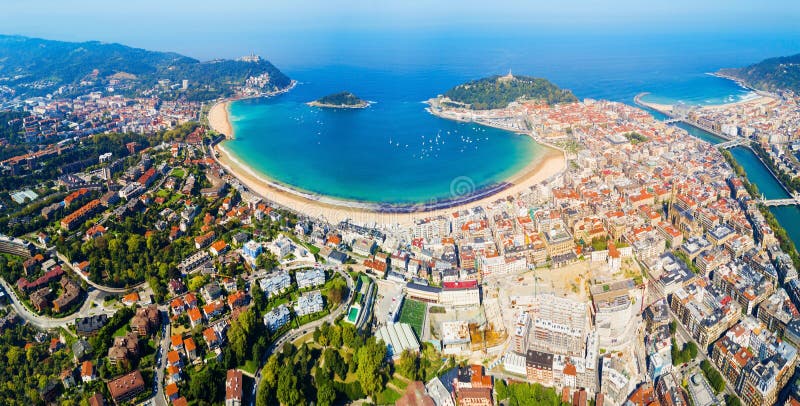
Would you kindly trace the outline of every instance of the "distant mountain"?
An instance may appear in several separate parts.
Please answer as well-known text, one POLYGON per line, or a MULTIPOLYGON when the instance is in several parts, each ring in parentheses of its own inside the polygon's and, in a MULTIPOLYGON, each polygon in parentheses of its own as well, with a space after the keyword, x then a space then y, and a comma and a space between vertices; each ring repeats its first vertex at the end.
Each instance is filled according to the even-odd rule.
POLYGON ((733 78, 741 81, 748 86, 756 89, 768 91, 790 90, 796 93, 800 93, 800 53, 792 56, 770 58, 749 66, 741 68, 722 69, 718 73, 721 75, 733 78))
POLYGON ((158 95, 165 99, 205 100, 233 94, 235 86, 242 86, 247 78, 267 74, 266 80, 258 82, 266 92, 283 88, 290 84, 290 79, 269 62, 256 57, 239 60, 218 60, 203 62, 176 53, 150 51, 117 44, 102 43, 96 41, 76 43, 15 36, 0 35, 0 96, 39 96, 60 91, 65 95, 79 94, 114 87, 115 92, 130 96, 141 95, 159 86, 158 95), (189 81, 186 90, 181 87, 183 79, 189 81))
POLYGON ((352 93, 345 91, 325 96, 321 98, 309 103, 309 105, 320 107, 361 108, 369 106, 369 102, 361 99, 352 93))
POLYGON ((446 92, 444 96, 458 104, 462 104, 477 110, 504 108, 510 103, 521 99, 532 100, 540 100, 552 104, 577 101, 577 99, 571 91, 561 89, 546 79, 514 75, 509 74, 504 76, 494 76, 469 82, 455 87, 446 92))

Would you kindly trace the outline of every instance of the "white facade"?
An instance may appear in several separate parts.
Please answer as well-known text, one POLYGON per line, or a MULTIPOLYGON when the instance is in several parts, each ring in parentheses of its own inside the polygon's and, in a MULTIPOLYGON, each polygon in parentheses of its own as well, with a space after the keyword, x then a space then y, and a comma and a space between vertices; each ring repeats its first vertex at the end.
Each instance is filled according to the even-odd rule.
POLYGON ((291 279, 289 273, 286 271, 277 271, 260 280, 259 281, 259 285, 268 298, 271 298, 280 294, 288 288, 291 284, 291 279))
POLYGON ((324 302, 321 294, 319 291, 315 291, 298 298, 296 305, 293 307, 298 317, 319 312, 324 309, 324 302))
POLYGON ((316 268, 303 272, 299 271, 295 274, 295 278, 297 282, 299 289, 324 285, 326 280, 325 271, 321 269, 316 268))

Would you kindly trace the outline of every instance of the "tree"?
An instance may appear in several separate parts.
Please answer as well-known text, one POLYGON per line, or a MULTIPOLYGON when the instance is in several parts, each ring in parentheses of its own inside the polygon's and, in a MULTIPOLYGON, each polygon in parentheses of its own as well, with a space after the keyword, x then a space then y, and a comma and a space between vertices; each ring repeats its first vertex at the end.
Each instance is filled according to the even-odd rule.
POLYGON ((741 406, 741 402, 738 397, 730 395, 725 395, 725 404, 728 406, 741 406))
POLYGON ((346 282, 342 278, 337 278, 331 281, 329 289, 327 293, 327 298, 329 303, 335 304, 339 304, 343 299, 346 295, 348 290, 346 282))
POLYGON ((241 313, 237 319, 232 324, 227 335, 229 342, 229 347, 234 359, 235 363, 239 364, 244 363, 250 353, 249 349, 251 345, 255 340, 254 334, 256 325, 255 316, 252 308, 246 311, 241 313))
POLYGON ((155 276, 151 276, 153 277, 148 278, 148 282, 153 291, 153 295, 155 296, 155 302, 161 302, 166 294, 166 286, 162 283, 162 279, 155 276))
POLYGON ((258 283, 252 283, 251 295, 255 306, 260 312, 265 312, 267 304, 267 299, 265 294, 258 283))
POLYGON ((266 405, 271 403, 270 400, 272 399, 271 395, 274 391, 274 389, 277 385, 278 373, 281 367, 280 359, 278 354, 275 354, 270 357, 265 365, 262 369, 262 378, 261 385, 257 399, 257 405, 266 405))
POLYGON ((21 347, 15 346, 11 346, 6 353, 6 357, 8 361, 8 365, 13 366, 18 365, 20 360, 22 357, 22 352, 21 347))
POLYGON ((716 393, 720 393, 725 387, 725 382, 720 374, 707 360, 703 360, 700 365, 701 369, 711 385, 714 389, 716 393))
POLYGON ((344 380, 347 374, 347 366, 344 361, 337 349, 327 348, 324 353, 323 360, 324 358, 324 365, 328 368, 341 379, 344 380))
POLYGON ((411 380, 417 380, 419 373, 419 358, 416 353, 407 349, 401 353, 400 358, 395 363, 396 371, 405 377, 411 380))
POLYGON ((302 405, 307 404, 298 386, 298 378, 294 375, 294 371, 290 363, 284 366, 279 373, 277 384, 277 398, 280 403, 284 405, 302 405))
POLYGON ((188 388, 188 394, 193 399, 203 399, 212 403, 221 399, 222 388, 224 384, 224 380, 220 380, 216 378, 225 374, 220 365, 215 362, 210 362, 206 367, 196 373, 190 374, 190 380, 188 388))
POLYGON ((328 338, 329 344, 327 344, 333 347, 338 349, 342 344, 342 328, 337 325, 333 325, 329 330, 328 338))
POLYGON ((696 344, 692 341, 689 341, 685 346, 684 350, 688 350, 688 354, 690 359, 695 359, 697 356, 698 352, 698 348, 696 344))
POLYGON ((316 379, 317 399, 317 405, 322 406, 327 406, 331 405, 336 398, 336 392, 334 388, 332 380, 324 374, 316 374, 320 376, 316 379))
POLYGON ((386 348, 381 342, 377 342, 374 337, 370 337, 366 342, 357 352, 357 364, 356 373, 363 389, 368 395, 373 396, 382 391, 384 386, 384 377, 382 369, 383 364, 386 354, 386 348))
POLYGON ((499 379, 495 381, 495 386, 494 388, 497 396, 497 400, 502 400, 507 399, 509 395, 508 390, 508 388, 504 381, 500 379, 499 379))

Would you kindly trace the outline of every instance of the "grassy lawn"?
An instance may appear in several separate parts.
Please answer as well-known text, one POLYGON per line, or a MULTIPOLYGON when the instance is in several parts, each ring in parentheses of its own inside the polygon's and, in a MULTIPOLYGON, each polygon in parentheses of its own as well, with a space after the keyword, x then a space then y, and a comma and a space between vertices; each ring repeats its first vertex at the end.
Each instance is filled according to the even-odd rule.
POLYGON ((322 311, 310 314, 297 318, 295 320, 298 327, 322 318, 330 314, 330 310, 326 309, 322 311))
POLYGON ((191 330, 189 329, 188 329, 179 324, 173 324, 171 331, 172 335, 174 335, 178 334, 182 335, 186 332, 191 330))
POLYGON ((297 244, 306 247, 312 255, 316 255, 320 252, 320 248, 312 244, 308 244, 298 239, 294 234, 288 233, 282 233, 289 238, 297 244))
POLYGON ((394 404, 402 395, 387 387, 383 392, 379 393, 376 397, 376 404, 383 405, 394 404))
POLYGON ((247 372, 252 375, 255 375, 256 369, 257 371, 257 362, 254 360, 248 360, 245 364, 238 367, 240 369, 247 372))
POLYGON ((276 307, 280 306, 282 304, 287 304, 290 302, 290 298, 286 296, 279 296, 269 300, 268 304, 266 308, 267 311, 270 311, 276 307))
POLYGON ((293 344, 299 345, 310 340, 313 341, 313 331, 311 331, 306 334, 299 337, 297 339, 293 341, 293 344))
POLYGON ((70 348, 73 344, 73 343, 77 341, 77 338, 68 331, 62 327, 58 327, 59 333, 63 335, 66 341, 66 346, 70 348))
POLYGON ((175 168, 171 173, 171 175, 181 179, 184 178, 185 174, 185 172, 183 168, 175 168))
POLYGON ((126 335, 128 331, 128 325, 126 324, 124 325, 123 325, 113 333, 113 337, 120 337, 126 335))
POLYGON ((416 333, 418 337, 422 337, 422 329, 427 307, 425 303, 407 299, 402 306, 399 322, 404 323, 408 323, 416 333))
POLYGON ((401 389, 405 389, 407 387, 408 383, 402 380, 395 377, 392 377, 392 378, 390 381, 393 385, 401 389))
POLYGON ((182 196, 178 194, 172 194, 170 198, 167 202, 166 204, 169 205, 171 205, 178 201, 178 200, 182 198, 182 196))

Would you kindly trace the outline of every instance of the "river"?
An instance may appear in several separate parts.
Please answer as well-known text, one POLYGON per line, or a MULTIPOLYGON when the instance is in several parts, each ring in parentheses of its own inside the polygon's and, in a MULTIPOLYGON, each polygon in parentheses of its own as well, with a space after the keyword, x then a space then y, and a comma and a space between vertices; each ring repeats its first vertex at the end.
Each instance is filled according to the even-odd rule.
MULTIPOLYGON (((731 149, 731 153, 736 161, 743 167, 750 182, 756 185, 759 191, 768 199, 778 199, 791 197, 751 149, 743 147, 736 147, 731 149)), ((796 246, 800 246, 800 208, 796 206, 783 206, 779 207, 771 207, 770 211, 774 214, 778 221, 788 234, 796 246)), ((692 135, 713 144, 719 144, 725 140, 705 131, 683 123, 678 123, 677 126, 686 130, 692 135)))

